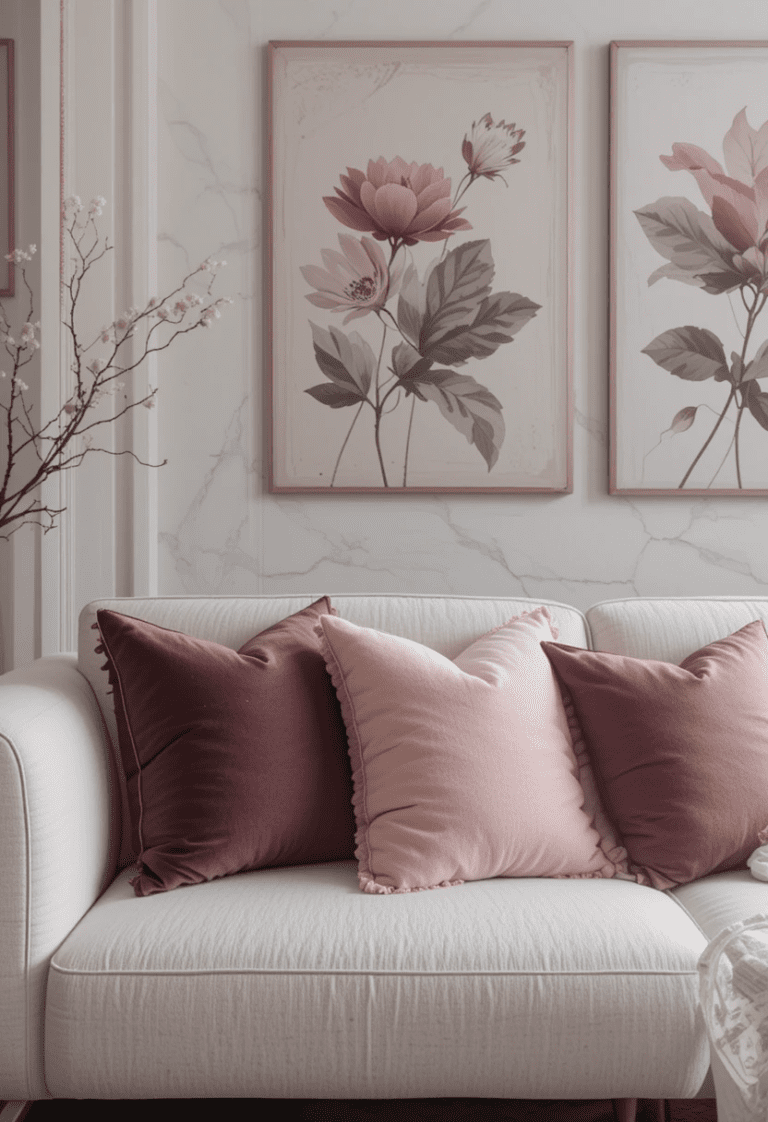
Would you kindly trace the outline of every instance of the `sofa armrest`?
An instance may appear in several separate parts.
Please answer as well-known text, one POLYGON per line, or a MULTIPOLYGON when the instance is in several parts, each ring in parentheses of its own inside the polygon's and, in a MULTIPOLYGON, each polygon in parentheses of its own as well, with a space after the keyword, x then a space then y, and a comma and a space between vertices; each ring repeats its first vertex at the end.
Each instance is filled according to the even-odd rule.
POLYGON ((79 671, 75 654, 46 657, 0 677, 0 1010, 0 1099, 30 1099, 48 1097, 43 1072, 44 1004, 50 957, 113 878, 116 854, 111 843, 112 812, 110 751, 101 713, 88 682, 79 671))

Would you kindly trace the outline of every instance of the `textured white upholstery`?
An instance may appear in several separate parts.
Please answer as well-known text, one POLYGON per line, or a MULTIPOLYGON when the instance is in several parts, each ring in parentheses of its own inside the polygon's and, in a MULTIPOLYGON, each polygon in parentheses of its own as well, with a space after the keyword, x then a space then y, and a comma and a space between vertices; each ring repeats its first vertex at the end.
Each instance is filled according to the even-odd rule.
MULTIPOLYGON (((768 908, 768 887, 744 872, 721 874, 665 894, 624 881, 500 879, 402 896, 360 894, 354 862, 257 871, 142 899, 134 896, 125 870, 110 885, 120 818, 112 806, 107 729, 116 737, 103 655, 96 655, 95 611, 103 606, 236 648, 256 633, 317 599, 321 593, 291 596, 98 600, 81 614, 79 655, 44 660, 0 679, 0 1098, 382 1097, 661 1098, 713 1094, 703 1022, 698 1010, 697 960, 707 940, 722 926, 768 908)), ((768 598, 624 600, 597 605, 584 616, 572 607, 547 601, 472 597, 341 595, 329 593, 343 618, 423 642, 452 658, 484 631, 545 602, 568 644, 674 661, 758 618, 768 621, 768 598)))
POLYGON ((45 990, 50 956, 96 899, 110 873, 110 785, 103 726, 90 686, 77 669, 74 654, 46 658, 0 677, 0 942, 0 1097, 11 1099, 41 1098, 46 1095, 43 1071, 43 1021, 45 990))
POLYGON ((758 618, 768 625, 768 598, 711 597, 707 598, 673 598, 629 599, 603 602, 588 609, 586 614, 591 633, 592 649, 639 658, 648 658, 677 663, 706 644, 725 637, 758 618))
POLYGON ((670 892, 692 917, 710 942, 727 926, 755 915, 768 912, 768 883, 757 880, 746 870, 737 870, 708 876, 674 889, 670 892))
POLYGON ((50 1090, 58 1097, 429 1097, 446 1096, 547 1098, 694 1097, 708 1069, 708 1051, 703 1023, 698 1015, 696 962, 707 942, 674 901, 663 893, 625 881, 499 879, 399 896, 373 896, 359 892, 354 861, 247 873, 146 898, 135 898, 123 872, 54 955, 47 998, 46 1069, 50 1090))
MULTIPOLYGON (((548 606, 560 630, 560 641, 579 646, 589 646, 585 617, 575 608, 552 601, 476 597, 412 595, 345 595, 329 593, 333 605, 345 620, 418 641, 451 658, 488 630, 507 621, 511 617, 544 604, 548 606)), ((99 633, 93 627, 98 609, 110 609, 236 649, 251 637, 289 615, 305 607, 326 593, 284 597, 273 596, 198 598, 105 599, 92 602, 82 610, 79 622, 78 666, 95 691, 103 710, 113 743, 117 743, 113 705, 108 693, 108 674, 103 670, 104 656, 95 653, 99 633)))

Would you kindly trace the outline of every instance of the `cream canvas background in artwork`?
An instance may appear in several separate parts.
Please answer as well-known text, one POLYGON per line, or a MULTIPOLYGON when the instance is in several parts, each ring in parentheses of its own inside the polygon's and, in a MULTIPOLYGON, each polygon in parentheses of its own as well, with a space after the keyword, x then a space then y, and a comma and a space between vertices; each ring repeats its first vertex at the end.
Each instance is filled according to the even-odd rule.
MULTIPOLYGON (((739 291, 715 294, 666 276, 649 285, 649 277, 666 262, 644 233, 635 212, 665 197, 683 197, 708 217, 712 213, 690 171, 668 169, 659 156, 671 156, 673 144, 690 144, 702 149, 727 170, 722 141, 743 108, 750 127, 758 132, 768 119, 768 44, 626 44, 614 45, 612 100, 612 265, 613 269, 611 383, 612 405, 612 490, 639 493, 654 491, 682 493, 680 483, 714 427, 728 397, 729 383, 710 378, 697 381, 675 376, 642 351, 663 332, 690 325, 711 332, 722 342, 726 358, 741 350, 746 317, 739 291), (686 428, 672 432, 673 420, 688 409, 678 426, 685 425, 695 407, 695 420, 686 428)), ((739 489, 733 450, 736 410, 733 406, 686 482, 685 492, 768 492, 768 434, 745 409, 739 431, 741 485, 739 489)), ((746 350, 749 361, 768 338, 768 310, 757 320, 746 350)))
MULTIPOLYGON (((540 306, 533 318, 489 357, 456 368, 488 389, 500 401, 506 433, 491 471, 475 446, 443 416, 434 401, 417 401, 408 442, 411 401, 404 399, 381 422, 381 446, 390 488, 401 487, 408 443, 407 489, 570 490, 569 224, 568 220, 570 57, 568 44, 341 45, 273 43, 272 74, 272 363, 273 489, 326 490, 355 412, 352 408, 329 408, 304 392, 324 380, 315 360, 311 324, 360 334, 378 357, 382 344, 382 324, 374 313, 343 325, 343 315, 313 306, 305 297, 313 292, 300 267, 321 264, 321 250, 339 250, 338 234, 362 236, 337 222, 324 203, 349 167, 365 171, 370 160, 396 158, 444 169, 453 196, 468 167, 462 156, 462 140, 485 113, 525 129, 525 147, 500 179, 478 178, 458 204, 473 228, 452 234, 447 247, 489 238, 495 269, 491 291, 517 292, 540 306)), ((339 490, 384 488, 374 444, 372 410, 366 409, 349 436, 333 485, 339 490)), ((443 241, 420 242, 399 252, 423 275, 429 264, 443 255, 443 241)), ((382 359, 385 367, 399 338, 390 320, 382 359)), ((386 306, 397 315, 397 296, 386 306)))

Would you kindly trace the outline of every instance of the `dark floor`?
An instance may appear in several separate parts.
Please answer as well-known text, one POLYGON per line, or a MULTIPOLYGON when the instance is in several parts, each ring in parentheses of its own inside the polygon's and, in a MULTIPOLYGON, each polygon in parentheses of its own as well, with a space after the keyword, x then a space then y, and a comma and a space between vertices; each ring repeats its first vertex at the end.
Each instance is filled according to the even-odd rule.
MULTIPOLYGON (((83 1122, 129 1122, 181 1122, 204 1107, 206 1115, 212 1119, 226 1118, 228 1122, 278 1122, 287 1116, 300 1122, 455 1122, 615 1122, 611 1101, 465 1099, 381 1100, 258 1100, 230 1099, 192 1100, 143 1100, 131 1102, 108 1100, 49 1100, 35 1102, 25 1118, 32 1122, 56 1122, 67 1117, 83 1122)), ((715 1100, 670 1100, 669 1122, 717 1122, 715 1100)), ((641 1100, 638 1122, 647 1118, 641 1100)))

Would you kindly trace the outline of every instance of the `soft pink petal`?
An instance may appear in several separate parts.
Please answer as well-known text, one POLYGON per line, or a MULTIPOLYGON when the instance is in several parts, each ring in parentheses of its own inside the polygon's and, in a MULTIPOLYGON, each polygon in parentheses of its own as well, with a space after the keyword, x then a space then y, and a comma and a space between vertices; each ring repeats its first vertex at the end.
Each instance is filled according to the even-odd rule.
POLYGON ((723 174, 723 167, 703 149, 696 145, 685 143, 674 143, 672 147, 673 156, 669 157, 662 155, 659 159, 671 170, 692 170, 701 168, 713 175, 718 174, 723 174))
POLYGON ((378 188, 369 180, 368 180, 361 185, 360 193, 361 197, 361 204, 367 212, 374 220, 376 227, 378 224, 376 221, 376 192, 378 188))
POLYGON ((350 267, 348 259, 337 251, 329 249, 321 249, 321 257, 324 264, 333 278, 338 281, 346 283, 353 277, 353 271, 350 267))
POLYGON ((715 200, 720 199, 738 215, 738 220, 750 237, 750 244, 756 244, 759 238, 758 221, 758 214, 754 189, 726 176, 712 177, 715 184, 712 206, 714 215, 715 200))
POLYGON ((338 238, 343 254, 336 254, 337 258, 341 261, 346 272, 350 279, 364 275, 369 269, 369 264, 367 256, 361 246, 360 240, 350 235, 339 233, 338 238))
POLYGON ((717 183, 713 176, 707 171, 703 169, 694 170, 688 168, 696 181, 707 204, 711 208, 715 194, 717 183))
POLYGON ((736 116, 731 127, 724 138, 723 145, 727 169, 730 175, 751 186, 758 174, 768 167, 768 120, 758 132, 748 124, 745 107, 736 116))
POLYGON ((715 188, 716 193, 722 194, 726 192, 731 192, 753 202, 755 197, 754 187, 750 184, 746 184, 741 181, 725 175, 718 174, 711 177, 714 181, 719 186, 715 188), (719 189, 724 188, 725 192, 719 189))
POLYGON ((379 225, 391 235, 399 236, 408 228, 418 209, 417 199, 413 191, 408 188, 393 183, 389 183, 378 189, 375 194, 375 215, 379 225))
POLYGON ((409 164, 398 155, 388 164, 386 182, 401 185, 404 179, 409 181, 419 165, 414 163, 409 164))
POLYGON ((338 187, 334 189, 343 197, 348 197, 352 203, 359 204, 360 190, 361 183, 365 181, 365 176, 360 172, 360 178, 359 182, 345 175, 340 175, 340 180, 344 188, 344 192, 340 191, 338 187))
POLYGON ((374 229, 374 223, 364 211, 343 199, 338 199, 331 197, 323 197, 323 201, 333 216, 344 225, 355 230, 368 232, 374 229))
POLYGON ((761 232, 760 241, 768 235, 768 168, 764 168, 756 178, 755 183, 756 206, 758 222, 758 227, 761 232))
POLYGON ((674 143, 672 157, 660 156, 661 161, 672 171, 687 170, 693 175, 707 204, 711 208, 715 184, 712 176, 724 174, 722 166, 702 149, 694 145, 674 143))
POLYGON ((443 224, 443 228, 451 231, 458 230, 468 230, 473 229, 472 225, 466 219, 460 218, 450 218, 443 224))
POLYGON ((384 157, 379 157, 378 161, 369 160, 366 173, 366 179, 376 188, 383 185, 387 181, 388 164, 384 157))
POLYGON ((417 193, 417 197, 420 210, 425 209, 438 199, 443 198, 449 198, 451 193, 451 179, 442 179, 428 185, 424 189, 417 193))
POLYGON ((326 309, 337 310, 344 307, 349 306, 349 301, 343 298, 336 298, 326 294, 320 293, 307 294, 305 298, 316 306, 326 309))
MULTIPOLYGON (((432 184, 444 179, 443 178, 443 169, 436 170, 430 163, 416 167, 411 175, 411 186, 417 195, 432 184)), ((450 192, 450 180, 448 180, 449 190, 450 192)))
POLYGON ((355 307, 352 311, 348 312, 343 321, 344 326, 353 319, 369 314, 373 309, 370 307, 355 307))
POLYGON ((361 239, 363 248, 374 268, 381 274, 386 275, 387 271, 387 265, 385 256, 381 248, 376 242, 369 238, 365 237, 361 239))
POLYGON ((299 267, 303 277, 310 285, 318 290, 335 293, 342 293, 343 287, 327 271, 317 266, 311 265, 299 267))
POLYGON ((407 233, 411 235, 439 226, 449 214, 451 209, 451 199, 438 199, 431 206, 419 211, 407 228, 407 233))
POLYGON ((716 196, 712 205, 712 218, 715 225, 718 230, 734 248, 742 252, 755 244, 756 236, 754 229, 749 229, 743 222, 742 217, 730 201, 720 196, 716 196))
POLYGON ((407 244, 415 244, 416 240, 429 242, 443 240, 451 236, 453 231, 442 228, 437 230, 432 230, 420 233, 407 244))

